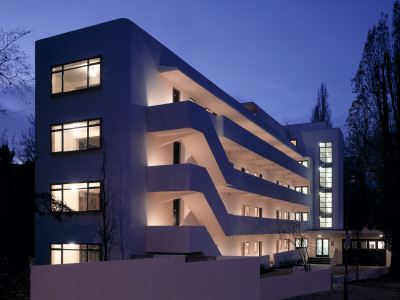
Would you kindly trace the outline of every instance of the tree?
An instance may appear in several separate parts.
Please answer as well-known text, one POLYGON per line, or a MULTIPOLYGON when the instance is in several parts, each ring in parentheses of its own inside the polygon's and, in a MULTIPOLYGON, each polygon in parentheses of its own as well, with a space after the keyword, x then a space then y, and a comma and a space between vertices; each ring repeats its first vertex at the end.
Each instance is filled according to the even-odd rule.
POLYGON ((123 173, 121 168, 120 171, 119 184, 117 180, 113 182, 109 176, 109 167, 107 145, 103 140, 102 166, 101 164, 100 176, 102 181, 102 186, 100 194, 101 210, 98 220, 98 237, 102 244, 101 260, 106 261, 110 260, 116 250, 119 250, 120 258, 125 260, 126 251, 130 240, 127 234, 127 212, 123 204, 123 188, 121 185, 123 173))
MULTIPOLYGON (((20 99, 25 99, 26 92, 31 91, 31 84, 32 80, 31 67, 27 60, 28 60, 28 56, 20 48, 19 43, 22 38, 32 31, 21 30, 19 29, 8 31, 3 31, 0 27, 0 90, 4 93, 8 93, 13 95, 20 99)), ((0 113, 4 114, 6 110, 0 106, 0 113)))
POLYGON ((277 219, 277 227, 279 235, 279 240, 286 240, 294 246, 300 256, 300 260, 305 272, 312 271, 309 263, 309 257, 308 248, 309 250, 308 240, 305 236, 305 227, 303 222, 295 220, 277 219))
POLYGON ((395 1, 393 11, 392 28, 390 28, 387 14, 382 16, 378 23, 369 30, 358 70, 352 81, 356 98, 351 105, 346 123, 348 130, 347 142, 350 155, 356 161, 358 169, 368 170, 371 186, 376 191, 374 194, 378 203, 378 224, 390 238, 391 253, 391 264, 389 274, 400 274, 400 228, 397 221, 400 213, 400 204, 398 200, 398 189, 400 182, 400 124, 400 5, 398 0, 395 1))
POLYGON ((311 122, 315 123, 318 122, 323 122, 323 121, 327 122, 329 128, 333 127, 332 126, 331 117, 331 110, 330 110, 328 101, 329 95, 327 91, 326 83, 321 83, 320 87, 317 91, 317 102, 316 106, 312 110, 311 122))

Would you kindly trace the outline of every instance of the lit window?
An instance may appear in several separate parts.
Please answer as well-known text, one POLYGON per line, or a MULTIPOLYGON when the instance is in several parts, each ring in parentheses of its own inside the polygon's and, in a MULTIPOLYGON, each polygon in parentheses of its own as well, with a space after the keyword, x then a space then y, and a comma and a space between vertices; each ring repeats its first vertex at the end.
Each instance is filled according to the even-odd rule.
POLYGON ((319 193, 320 199, 320 227, 332 227, 332 193, 330 192, 321 192, 319 193))
POLYGON ((250 244, 249 242, 245 242, 242 244, 243 246, 242 245, 243 249, 243 256, 247 256, 250 255, 250 244))
POLYGON ((256 207, 254 209, 254 215, 255 217, 259 217, 259 209, 260 208, 256 207))
POLYGON ((297 146, 297 141, 298 140, 294 139, 289 141, 295 146, 297 146))
POLYGON ((306 167, 308 167, 308 161, 306 160, 302 161, 298 161, 300 164, 306 167))
POLYGON ((377 241, 377 249, 385 249, 385 245, 384 241, 377 241))
POLYGON ((87 59, 76 62, 53 67, 52 70, 52 94, 56 94, 85 89, 92 87, 100 86, 101 82, 101 57, 96 57, 98 58, 87 59))
POLYGON ((332 163, 332 143, 330 142, 323 142, 325 143, 320 143, 320 161, 323 163, 332 163))
POLYGON ((244 205, 244 216, 250 216, 250 206, 246 205, 244 205))
POLYGON ((295 189, 296 191, 304 194, 308 194, 308 187, 306 186, 297 186, 299 187, 295 187, 295 189))
POLYGON ((76 244, 70 243, 72 244, 51 244, 51 264, 67 264, 74 263, 95 262, 100 261, 100 245, 96 244, 76 244))
POLYGON ((308 212, 296 212, 295 215, 295 220, 298 221, 307 221, 309 220, 308 216, 308 212))
POLYGON ((70 208, 75 211, 96 211, 100 210, 100 191, 101 187, 100 182, 86 182, 82 183, 78 183, 58 184, 51 185, 51 192, 53 197, 69 207, 70 208))
POLYGON ((100 148, 100 135, 101 119, 95 120, 87 120, 78 122, 55 125, 51 127, 52 152, 64 152, 84 150, 100 148))
POLYGON ((258 253, 259 249, 258 248, 258 241, 255 241, 254 244, 254 253, 258 253))
POLYGON ((298 248, 307 248, 308 246, 308 239, 306 238, 296 238, 295 241, 295 247, 298 248))

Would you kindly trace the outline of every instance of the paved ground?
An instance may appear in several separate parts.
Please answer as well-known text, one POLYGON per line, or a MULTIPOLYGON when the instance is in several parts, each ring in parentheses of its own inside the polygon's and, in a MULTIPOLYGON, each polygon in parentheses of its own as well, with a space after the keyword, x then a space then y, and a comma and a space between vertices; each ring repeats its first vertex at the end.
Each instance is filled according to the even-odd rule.
MULTIPOLYGON (((348 300, 368 300, 372 299, 377 300, 396 300, 400 299, 400 281, 394 281, 386 276, 382 276, 386 278, 384 280, 380 279, 372 280, 361 281, 357 283, 350 283, 348 290, 348 300)), ((334 284, 333 291, 317 293, 306 295, 286 298, 292 300, 296 299, 301 300, 310 300, 308 299, 318 300, 322 299, 327 300, 332 300, 343 299, 344 296, 343 291, 343 284, 334 284)))
MULTIPOLYGON (((261 275, 261 278, 266 278, 278 276, 288 275, 293 274, 293 272, 292 268, 286 268, 284 269, 275 269, 272 271, 261 275)), ((344 266, 339 266, 331 267, 327 265, 316 265, 314 266, 320 267, 324 267, 331 268, 334 277, 335 276, 344 275, 344 266)), ((380 267, 363 266, 359 266, 359 271, 369 270, 370 269, 378 268, 380 267)), ((349 266, 348 269, 348 274, 357 272, 355 266, 349 266)))

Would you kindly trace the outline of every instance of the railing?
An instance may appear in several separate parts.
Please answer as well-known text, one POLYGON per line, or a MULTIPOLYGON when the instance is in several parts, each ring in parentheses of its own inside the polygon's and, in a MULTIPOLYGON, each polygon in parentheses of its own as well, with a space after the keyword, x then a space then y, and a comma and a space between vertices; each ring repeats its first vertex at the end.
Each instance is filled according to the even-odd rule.
POLYGON ((153 258, 153 254, 149 254, 145 255, 131 255, 130 259, 148 259, 153 258))
POLYGON ((197 262, 212 261, 216 260, 216 256, 186 256, 185 258, 185 262, 189 263, 190 262, 197 262))

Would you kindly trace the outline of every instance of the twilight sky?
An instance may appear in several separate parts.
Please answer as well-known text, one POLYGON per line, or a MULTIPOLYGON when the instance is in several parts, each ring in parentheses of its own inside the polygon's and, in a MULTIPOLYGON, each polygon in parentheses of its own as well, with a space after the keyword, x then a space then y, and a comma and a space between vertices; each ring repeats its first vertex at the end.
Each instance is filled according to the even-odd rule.
MULTIPOLYGON (((11 0, 0 3, 0 27, 6 31, 14 28, 35 29, 21 44, 34 66, 34 44, 36 40, 122 17, 130 19, 150 34, 240 102, 254 101, 281 124, 288 124, 309 122, 312 108, 316 103, 317 89, 323 81, 327 84, 334 127, 341 127, 343 131, 348 109, 353 99, 351 80, 357 70, 368 31, 379 20, 381 12, 391 15, 394 0, 240 0, 182 0, 115 0, 111 1, 79 0, 60 1, 48 0, 11 0)), ((0 131, 8 127, 10 134, 17 134, 28 125, 26 117, 34 112, 34 96, 29 94, 27 104, 0 93, 0 102, 11 112, 7 118, 0 117, 0 131)))

